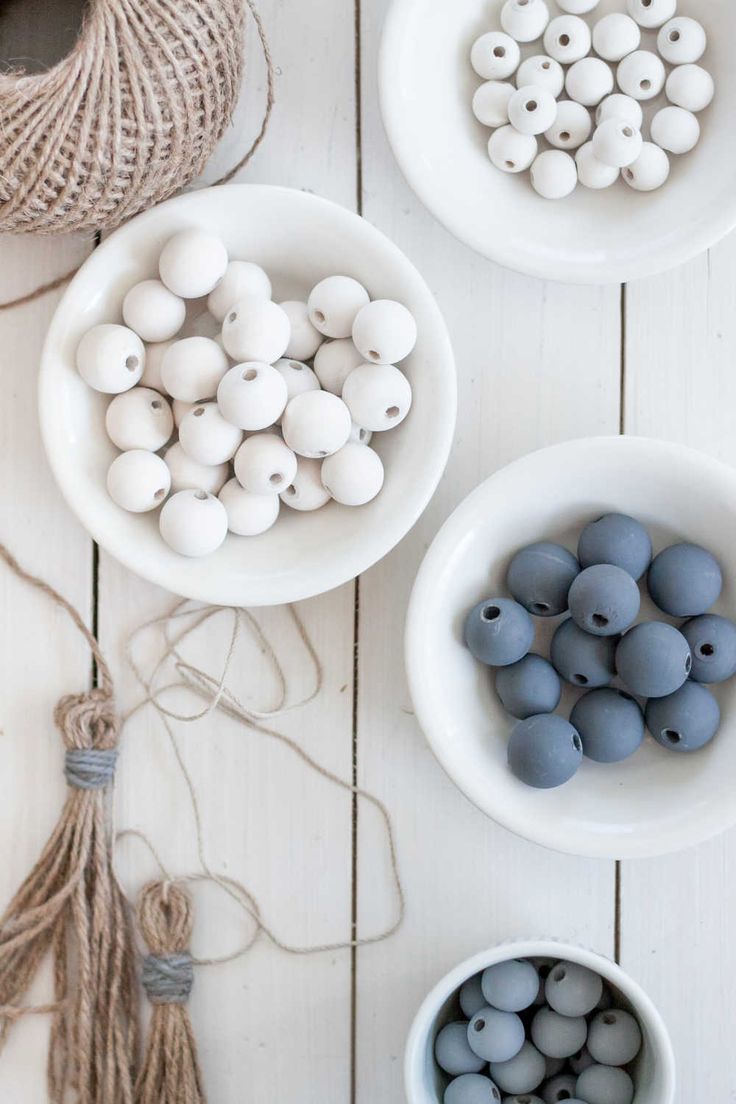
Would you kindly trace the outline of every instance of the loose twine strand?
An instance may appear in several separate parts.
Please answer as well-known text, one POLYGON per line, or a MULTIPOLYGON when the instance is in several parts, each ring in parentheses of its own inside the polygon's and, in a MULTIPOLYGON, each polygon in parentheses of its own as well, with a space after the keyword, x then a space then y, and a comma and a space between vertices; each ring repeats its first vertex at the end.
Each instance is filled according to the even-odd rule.
MULTIPOLYGON (((210 186, 218 186, 228 182, 247 166, 261 145, 267 133, 275 101, 275 67, 263 21, 253 0, 244 0, 255 25, 266 68, 266 99, 258 133, 240 159, 224 174, 212 182, 210 186)), ((81 264, 75 264, 61 275, 11 300, 0 303, 0 312, 26 305, 63 286, 79 271, 81 264)))

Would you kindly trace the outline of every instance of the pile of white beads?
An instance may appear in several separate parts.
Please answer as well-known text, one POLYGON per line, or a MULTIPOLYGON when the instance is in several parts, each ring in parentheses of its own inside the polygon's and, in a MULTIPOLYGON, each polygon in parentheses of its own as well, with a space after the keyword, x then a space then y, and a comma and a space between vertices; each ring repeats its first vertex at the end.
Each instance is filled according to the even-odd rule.
POLYGON ((332 500, 351 507, 366 504, 380 492, 384 479, 383 461, 369 445, 372 435, 398 426, 409 412, 413 395, 407 377, 394 365, 412 352, 417 334, 415 320, 405 306, 392 300, 373 299, 358 281, 346 275, 327 276, 312 289, 306 301, 273 302, 271 282, 265 271, 253 262, 230 259, 219 237, 192 228, 175 234, 165 245, 159 259, 159 277, 132 286, 123 300, 122 322, 97 325, 84 335, 77 348, 77 367, 84 380, 97 391, 114 395, 106 411, 106 433, 120 451, 108 470, 107 487, 111 498, 126 511, 145 512, 161 506, 160 533, 173 550, 189 557, 210 554, 231 534, 253 537, 275 524, 282 503, 296 511, 314 511, 332 500), (192 301, 207 297, 198 314, 192 301), (178 336, 186 324, 189 336, 178 336))
POLYGON ((485 127, 494 128, 488 143, 489 160, 500 170, 514 175, 529 169, 532 186, 543 198, 560 199, 572 193, 578 182, 591 189, 607 188, 621 176, 636 191, 651 191, 663 185, 671 172, 668 154, 681 155, 693 149, 701 136, 697 114, 709 105, 714 95, 714 79, 698 63, 708 45, 704 28, 692 18, 676 14, 677 0, 626 0, 627 12, 608 13, 590 26, 581 16, 593 12, 600 0, 556 0, 563 14, 551 18, 546 0, 506 0, 500 14, 502 30, 485 33, 473 43, 470 58, 473 69, 485 82, 476 89, 472 104, 474 115, 485 127), (643 140, 643 105, 664 91, 669 104, 656 110, 649 122, 650 141, 643 140), (545 52, 522 58, 520 45, 542 39, 545 52), (656 52, 643 48, 642 34, 656 35, 656 52), (516 88, 509 80, 516 72, 516 88))

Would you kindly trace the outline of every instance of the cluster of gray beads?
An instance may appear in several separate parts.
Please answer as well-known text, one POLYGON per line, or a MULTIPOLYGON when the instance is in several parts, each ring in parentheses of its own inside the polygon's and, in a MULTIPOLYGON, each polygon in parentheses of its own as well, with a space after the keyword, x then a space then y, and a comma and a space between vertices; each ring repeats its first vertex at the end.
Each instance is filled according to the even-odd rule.
POLYGON ((632 1104, 635 1092, 634 1062, 642 1046, 642 1033, 635 1015, 617 1004, 623 1003, 597 973, 577 963, 544 958, 509 960, 495 964, 468 979, 456 993, 457 1018, 445 1023, 435 1035, 434 1050, 437 1065, 450 1078, 443 1091, 444 1104, 632 1104))

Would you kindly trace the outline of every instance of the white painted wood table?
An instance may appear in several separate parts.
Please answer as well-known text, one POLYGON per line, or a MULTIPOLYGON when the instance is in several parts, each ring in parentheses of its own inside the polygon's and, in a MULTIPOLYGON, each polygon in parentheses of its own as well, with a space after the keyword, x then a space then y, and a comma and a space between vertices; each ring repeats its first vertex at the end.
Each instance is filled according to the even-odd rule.
MULTIPOLYGON (((672 1034, 679 1070, 678 1104, 729 1104, 736 1100, 732 986, 736 971, 736 832, 671 858, 616 864, 557 855, 517 839, 470 807, 435 762, 413 718, 402 669, 401 644, 405 605, 420 559, 440 524, 465 494, 490 472, 525 452, 569 437, 625 432, 678 440, 736 464, 733 412, 736 407, 736 239, 732 237, 677 271, 625 287, 585 288, 545 284, 497 267, 455 242, 412 197, 387 147, 377 108, 375 67, 385 0, 259 0, 277 68, 277 104, 268 138, 242 179, 312 190, 359 212, 389 235, 416 263, 438 298, 455 344, 459 385, 458 433, 446 475, 422 520, 394 552, 356 583, 302 605, 301 612, 328 665, 322 698, 291 718, 287 729, 328 766, 381 795, 394 817, 408 909, 401 932, 384 944, 304 958, 286 956, 264 941, 235 965, 200 970, 191 1004, 211 1104, 398 1104, 403 1100, 402 1053, 406 1031, 420 998, 443 972, 467 954, 509 937, 542 934, 586 944, 618 959, 658 1003, 672 1034)), ((374 932, 390 919, 393 903, 383 837, 376 814, 303 772, 285 752, 221 719, 181 737, 208 824, 208 853, 215 869, 246 879, 280 933, 294 942, 338 940, 374 932)), ((120 647, 129 628, 171 604, 171 597, 134 577, 94 547, 59 497, 43 454, 36 419, 36 375, 42 338, 59 294, 0 315, 3 397, 0 407, 0 535, 26 564, 62 590, 96 626, 115 668, 123 703, 134 693, 120 647)), ((50 720, 56 697, 86 684, 90 660, 61 617, 2 572, 0 650, 0 899, 4 904, 23 876, 57 817, 63 794, 60 742, 50 720)), ((146 828, 174 870, 189 870, 196 859, 183 790, 156 719, 146 715, 129 727, 119 773, 117 822, 146 828)), ((63 271, 93 247, 80 237, 64 240, 2 239, 0 298, 8 299, 63 271)), ((0 1100, 16 1104, 45 1102, 45 1022, 32 1016, 16 1026, 0 1062, 0 1100)), ((234 161, 252 132, 263 94, 263 69, 251 42, 251 64, 238 116, 208 170, 210 180, 234 161)), ((199 893, 195 952, 217 953, 235 946, 242 933, 235 909, 204 889, 199 893)), ((121 858, 131 888, 154 872, 145 856, 131 847, 121 858)), ((292 644, 283 612, 267 610, 262 617, 282 650, 292 644)), ((308 679, 308 667, 293 647, 296 678, 308 679)))

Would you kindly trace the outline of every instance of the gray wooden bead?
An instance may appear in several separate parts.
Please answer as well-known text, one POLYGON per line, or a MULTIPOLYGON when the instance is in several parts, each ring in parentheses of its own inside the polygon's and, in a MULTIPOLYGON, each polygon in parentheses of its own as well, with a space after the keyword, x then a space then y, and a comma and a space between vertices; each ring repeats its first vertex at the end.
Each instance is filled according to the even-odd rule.
POLYGON ((584 755, 594 761, 608 763, 621 761, 636 752, 644 737, 644 717, 638 704, 630 695, 612 688, 599 688, 584 694, 575 704, 570 715, 570 721, 581 737, 584 755))
POLYGON ((642 1040, 640 1027, 634 1016, 627 1011, 613 1008, 598 1013, 591 1022, 586 1045, 595 1062, 611 1066, 624 1066, 634 1059, 640 1050, 642 1040))
POLYGON ((472 1051, 480 1058, 491 1063, 503 1063, 517 1055, 522 1047, 525 1036, 524 1026, 519 1016, 514 1013, 501 1011, 487 1006, 474 1015, 467 1027, 467 1040, 472 1051))
POLYGON ((468 1043, 467 1034, 468 1024, 464 1021, 457 1021, 446 1024, 439 1032, 436 1037, 434 1051, 436 1060, 441 1069, 452 1076, 456 1076, 466 1073, 477 1073, 482 1069, 485 1063, 483 1059, 474 1053, 468 1043))
POLYGON ((691 617, 704 613, 718 600, 722 587, 722 573, 717 560, 705 549, 695 544, 683 542, 666 548, 654 558, 648 572, 648 587, 651 598, 660 609, 674 617, 691 617))
POLYGON ((634 1086, 631 1078, 626 1071, 615 1067, 600 1065, 593 1065, 584 1071, 578 1078, 576 1085, 576 1092, 581 1100, 589 1104, 632 1104, 634 1096, 634 1086))
POLYGON ((570 780, 578 769, 582 760, 582 743, 578 734, 570 723, 556 714, 543 714, 518 722, 511 734, 508 746, 508 763, 513 774, 527 785, 542 789, 555 788, 570 780))
POLYGON ((494 1008, 509 1012, 518 1012, 531 1006, 537 996, 539 985, 539 976, 531 962, 524 960, 507 960, 488 967, 482 974, 481 987, 487 1004, 494 1008))
POLYGON ((565 547, 549 542, 539 542, 521 549, 512 559, 507 574, 507 585, 514 598, 533 614, 546 617, 560 614, 568 608, 568 590, 581 568, 578 561, 565 547))
POLYGON ((525 1041, 517 1055, 505 1062, 491 1062, 489 1069, 492 1078, 501 1090, 508 1093, 520 1094, 533 1092, 541 1083, 544 1077, 545 1067, 545 1058, 530 1042, 525 1041))
POLYGON ((499 1089, 487 1076, 480 1074, 464 1074, 450 1082, 445 1091, 442 1104, 501 1104, 501 1095, 499 1089))
POLYGON ((572 1056, 585 1045, 588 1031, 587 1023, 583 1017, 571 1017, 563 1016, 549 1008, 543 1008, 535 1015, 531 1028, 531 1037, 536 1047, 546 1056, 563 1058, 572 1056))
POLYGON ((570 617, 559 625, 551 641, 550 658, 555 668, 562 678, 578 687, 595 688, 609 685, 615 676, 615 656, 617 641, 616 637, 595 637, 581 630, 570 617))
POLYGON ((652 544, 646 529, 637 520, 626 515, 612 513, 605 515, 585 526, 580 537, 578 547, 578 559, 583 568, 602 563, 612 564, 626 570, 636 581, 643 575, 650 563, 652 556, 652 544))
POLYGON ((572 618, 581 629, 596 636, 613 636, 622 633, 632 625, 639 613, 640 595, 638 587, 632 576, 621 568, 607 564, 596 564, 582 571, 571 585, 568 598, 569 607, 572 618))
POLYGON ((548 1081, 542 1086, 541 1093, 543 1101, 547 1104, 560 1104, 560 1102, 566 1102, 573 1098, 576 1090, 577 1077, 572 1074, 564 1074, 553 1078, 548 1081))
POLYGON ((665 697, 651 699, 647 704, 645 713, 647 726, 657 742, 669 750, 677 752, 694 752, 705 746, 715 736, 720 724, 720 710, 717 700, 707 687, 699 683, 688 681, 675 692, 665 697))
POLYGON ((525 719, 536 714, 553 712, 559 703, 561 692, 561 686, 559 676, 548 660, 535 653, 529 653, 516 663, 498 669, 495 681, 496 692, 505 710, 516 718, 525 719))
POLYGON ((529 652, 534 636, 534 626, 531 618, 525 609, 515 601, 503 598, 488 598, 480 602, 471 610, 466 619, 464 629, 465 642, 476 659, 490 666, 505 666, 515 663, 529 652))
POLYGON ((465 982, 461 987, 459 991, 459 1001, 461 1009, 464 1015, 469 1020, 482 1008, 486 1006, 487 1002, 484 997, 481 987, 481 974, 476 974, 465 982))
POLYGON ((680 630, 690 646, 692 657, 691 678, 700 683, 719 683, 732 677, 736 672, 736 624, 727 618, 713 614, 704 614, 686 622, 680 630))
POLYGON ((671 625, 663 622, 644 622, 633 627, 621 639, 616 650, 615 660, 617 672, 631 693, 648 698, 665 696, 674 692, 685 682, 690 672, 692 661, 688 644, 683 635, 671 625))
POLYGON ((548 976, 545 988, 545 995, 550 1008, 564 1016, 571 1017, 584 1017, 595 1008, 603 992, 603 983, 600 975, 581 965, 571 962, 560 962, 548 976))

